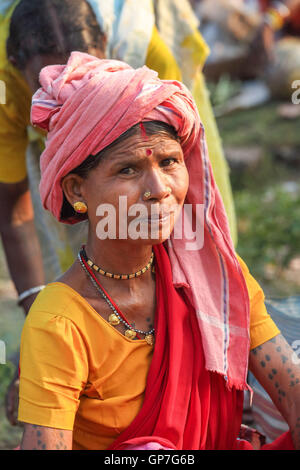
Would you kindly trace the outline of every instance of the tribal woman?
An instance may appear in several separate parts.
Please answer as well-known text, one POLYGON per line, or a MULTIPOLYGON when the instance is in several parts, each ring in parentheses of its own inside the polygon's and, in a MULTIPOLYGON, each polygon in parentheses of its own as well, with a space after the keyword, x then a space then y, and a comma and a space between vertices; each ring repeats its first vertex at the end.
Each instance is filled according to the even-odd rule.
POLYGON ((87 54, 73 51, 66 65, 45 66, 40 75, 41 88, 33 95, 31 118, 32 124, 48 131, 46 147, 41 157, 41 198, 44 206, 62 223, 75 224, 87 219, 90 229, 76 260, 69 270, 39 293, 26 319, 21 340, 19 420, 25 423, 21 449, 191 449, 253 449, 252 445, 240 436, 243 405, 243 391, 248 389, 246 378, 249 367, 264 386, 288 423, 290 430, 273 443, 261 447, 268 449, 300 449, 300 400, 299 393, 300 370, 293 360, 293 353, 265 309, 263 292, 234 250, 221 197, 215 183, 207 153, 204 130, 191 94, 181 82, 160 80, 155 72, 145 67, 134 69, 122 62, 97 59, 87 54), (197 238, 198 232, 203 235, 193 244, 191 234, 197 238), (292 387, 290 373, 294 376, 292 387))

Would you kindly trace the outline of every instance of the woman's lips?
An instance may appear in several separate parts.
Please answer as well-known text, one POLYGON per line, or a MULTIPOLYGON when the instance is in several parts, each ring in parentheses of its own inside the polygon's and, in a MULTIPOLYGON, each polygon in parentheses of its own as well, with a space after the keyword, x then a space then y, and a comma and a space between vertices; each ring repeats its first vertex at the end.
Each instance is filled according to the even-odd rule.
POLYGON ((148 216, 148 220, 163 220, 168 218, 173 214, 171 211, 170 213, 166 213, 157 215, 151 215, 149 218, 148 216))
POLYGON ((151 222, 158 221, 165 221, 169 219, 174 214, 173 210, 172 212, 157 214, 153 214, 151 215, 147 218, 142 218, 138 220, 142 222, 147 222, 147 221, 151 222))
POLYGON ((135 218, 135 222, 138 223, 142 223, 146 224, 153 223, 164 223, 168 221, 172 221, 175 216, 176 210, 177 208, 171 207, 173 208, 160 208, 160 210, 158 210, 153 207, 149 210, 150 214, 146 218, 145 216, 135 218))

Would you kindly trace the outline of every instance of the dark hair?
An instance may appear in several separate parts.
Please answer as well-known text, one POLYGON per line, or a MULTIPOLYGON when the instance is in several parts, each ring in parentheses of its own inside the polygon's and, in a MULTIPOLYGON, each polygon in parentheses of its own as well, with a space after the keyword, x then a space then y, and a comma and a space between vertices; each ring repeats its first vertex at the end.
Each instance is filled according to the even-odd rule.
MULTIPOLYGON (((95 155, 90 155, 78 166, 68 174, 76 174, 86 179, 91 170, 95 169, 107 154, 107 152, 128 138, 141 132, 140 122, 130 128, 122 134, 114 141, 95 155)), ((143 122, 143 127, 147 135, 163 135, 180 142, 180 139, 174 127, 166 123, 159 121, 151 121, 147 122, 143 122)), ((75 218, 82 220, 87 219, 86 215, 77 214, 64 195, 64 199, 61 212, 61 219, 64 220, 71 218, 75 218)))
POLYGON ((7 56, 14 58, 16 67, 21 70, 25 68, 29 60, 36 55, 44 55, 52 54, 65 56, 76 50, 82 52, 87 52, 91 48, 97 48, 104 52, 105 46, 105 36, 90 5, 84 0, 21 0, 13 12, 10 25, 9 35, 6 46, 7 52, 7 56))

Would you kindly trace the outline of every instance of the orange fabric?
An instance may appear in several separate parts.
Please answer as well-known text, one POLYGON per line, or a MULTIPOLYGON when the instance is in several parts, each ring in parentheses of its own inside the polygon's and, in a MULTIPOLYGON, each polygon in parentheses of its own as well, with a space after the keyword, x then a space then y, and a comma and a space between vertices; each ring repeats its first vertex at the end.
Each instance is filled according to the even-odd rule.
MULTIPOLYGON (((137 414, 142 405, 147 374, 151 363, 152 349, 144 340, 130 340, 120 333, 97 313, 78 293, 64 284, 57 282, 50 284, 39 294, 26 320, 21 341, 19 421, 55 428, 74 430, 73 449, 106 449, 123 430, 127 428, 137 414)), ((276 336, 279 332, 263 306, 263 295, 261 289, 249 273, 245 264, 240 260, 248 288, 251 304, 251 342, 256 346, 276 336)))

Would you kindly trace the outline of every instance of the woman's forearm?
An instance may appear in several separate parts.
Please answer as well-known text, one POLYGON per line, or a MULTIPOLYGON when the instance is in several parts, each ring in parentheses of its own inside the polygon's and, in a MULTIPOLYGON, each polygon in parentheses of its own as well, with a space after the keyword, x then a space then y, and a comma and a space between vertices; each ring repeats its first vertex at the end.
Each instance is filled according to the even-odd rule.
MULTIPOLYGON (((43 264, 39 240, 37 235, 33 217, 33 210, 29 191, 24 184, 11 185, 5 184, 0 184, 0 208, 1 214, 0 231, 7 262, 11 277, 19 294, 34 287, 44 284, 44 275, 43 264)), ((37 294, 25 298, 22 304, 26 314, 29 310, 30 306, 37 294)))
POLYGON ((282 335, 278 335, 261 345, 251 351, 249 365, 251 371, 269 395, 275 405, 289 426, 293 440, 294 445, 297 450, 300 450, 300 368, 299 361, 294 351, 282 335))
MULTIPOLYGON (((44 284, 44 275, 42 259, 39 243, 33 221, 24 224, 18 227, 10 227, 6 229, 5 233, 1 233, 3 245, 10 274, 18 293, 19 294, 33 287, 44 284)), ((28 313, 29 309, 37 294, 33 294, 23 300, 21 304, 26 314, 28 313)))
POLYGON ((58 429, 41 426, 34 425, 30 424, 25 424, 23 436, 21 445, 20 450, 72 450, 72 438, 73 432, 69 430, 58 429))

